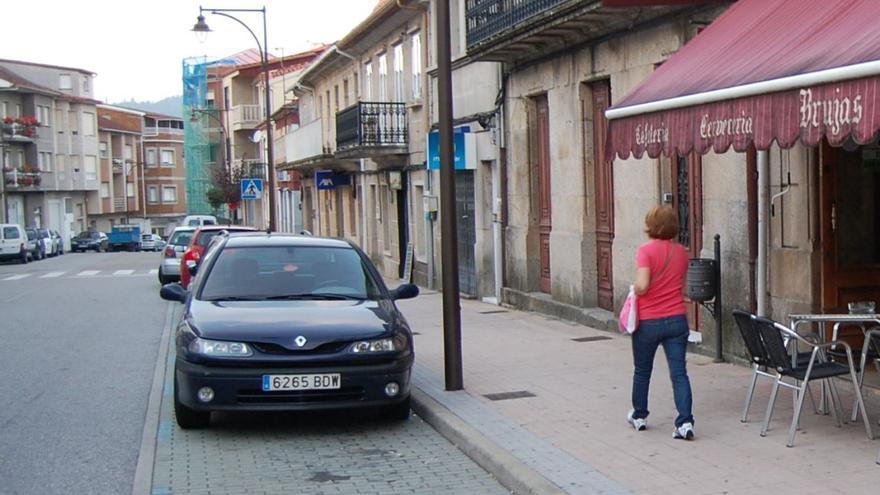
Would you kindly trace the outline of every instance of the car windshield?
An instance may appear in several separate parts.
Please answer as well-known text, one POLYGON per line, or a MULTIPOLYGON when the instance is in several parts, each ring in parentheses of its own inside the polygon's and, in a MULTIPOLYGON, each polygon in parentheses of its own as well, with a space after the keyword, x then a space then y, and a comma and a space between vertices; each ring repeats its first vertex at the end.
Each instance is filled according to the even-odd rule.
POLYGON ((178 231, 174 232, 168 242, 168 244, 175 245, 188 245, 193 235, 194 231, 178 231))
POLYGON ((199 299, 208 301, 286 299, 290 300, 377 299, 381 296, 378 287, 363 261, 355 250, 348 248, 305 246, 273 246, 269 247, 224 248, 207 274, 199 299))
POLYGON ((100 235, 96 232, 81 232, 81 233, 77 235, 76 239, 85 240, 93 239, 97 239, 100 235))

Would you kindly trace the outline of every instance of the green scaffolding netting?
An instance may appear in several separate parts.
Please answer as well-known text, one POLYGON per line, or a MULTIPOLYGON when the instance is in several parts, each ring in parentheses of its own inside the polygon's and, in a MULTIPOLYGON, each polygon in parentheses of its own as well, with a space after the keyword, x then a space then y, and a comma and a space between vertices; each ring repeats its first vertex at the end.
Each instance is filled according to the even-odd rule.
POLYGON ((183 115, 185 123, 184 146, 184 155, 186 171, 186 201, 188 214, 213 214, 213 210, 207 199, 207 193, 211 185, 211 175, 208 161, 211 146, 200 119, 190 119, 194 109, 200 109, 205 108, 207 101, 207 71, 208 63, 206 57, 191 57, 183 60, 183 115))
POLYGON ((187 58, 183 60, 183 115, 185 124, 184 145, 184 155, 186 170, 186 201, 188 214, 213 214, 228 217, 225 205, 219 210, 215 210, 208 201, 207 195, 212 186, 212 169, 222 152, 220 148, 223 144, 216 131, 217 125, 212 122, 211 115, 204 111, 209 108, 207 83, 209 67, 235 64, 234 60, 220 59, 209 61, 206 56, 187 58))

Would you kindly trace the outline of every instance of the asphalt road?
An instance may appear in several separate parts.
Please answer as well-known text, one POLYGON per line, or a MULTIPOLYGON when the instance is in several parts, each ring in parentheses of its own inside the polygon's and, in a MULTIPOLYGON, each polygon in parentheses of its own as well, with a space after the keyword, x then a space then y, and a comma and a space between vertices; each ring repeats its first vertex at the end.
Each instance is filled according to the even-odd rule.
POLYGON ((0 422, 0 494, 127 494, 131 491, 167 303, 158 298, 158 279, 150 270, 158 267, 159 253, 72 253, 24 265, 0 264, 0 422))

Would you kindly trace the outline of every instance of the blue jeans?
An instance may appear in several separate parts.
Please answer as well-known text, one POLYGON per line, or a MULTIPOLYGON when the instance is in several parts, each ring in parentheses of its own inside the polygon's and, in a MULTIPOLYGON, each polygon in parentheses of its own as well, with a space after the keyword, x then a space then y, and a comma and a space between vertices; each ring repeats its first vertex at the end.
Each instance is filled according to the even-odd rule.
POLYGON ((686 350, 689 331, 686 315, 668 317, 640 321, 638 329, 632 335, 632 347, 634 363, 634 370, 632 392, 633 418, 646 418, 648 414, 648 394, 654 359, 657 348, 662 344, 667 360, 673 389, 674 399, 678 415, 675 421, 676 428, 687 422, 693 423, 692 408, 692 393, 686 367, 686 350))

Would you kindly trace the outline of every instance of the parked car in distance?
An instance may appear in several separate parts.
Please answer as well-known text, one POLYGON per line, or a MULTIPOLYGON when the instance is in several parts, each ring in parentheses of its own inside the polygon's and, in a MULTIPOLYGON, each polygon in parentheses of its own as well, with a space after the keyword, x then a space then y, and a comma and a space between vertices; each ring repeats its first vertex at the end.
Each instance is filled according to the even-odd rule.
POLYGON ((50 233, 56 254, 60 255, 64 255, 64 243, 63 239, 59 233, 54 230, 50 230, 50 233))
POLYGON ((23 228, 16 224, 10 224, 4 223, 0 225, 0 260, 18 260, 21 264, 26 264, 29 258, 27 234, 23 228))
POLYGON ((156 234, 148 233, 141 234, 140 249, 143 251, 157 251, 161 250, 164 246, 164 242, 160 236, 156 234))
POLYGON ((166 245, 162 252, 162 259, 159 266, 158 277, 160 284, 166 284, 171 282, 180 280, 180 265, 179 258, 185 250, 191 239, 197 227, 182 226, 174 229, 169 237, 166 245))
POLYGON ((83 231, 71 240, 71 251, 76 252, 93 250, 97 252, 108 251, 109 239, 103 232, 93 231, 83 231))
POLYGON ((49 229, 41 228, 37 228, 36 231, 39 239, 42 244, 43 251, 46 257, 53 257, 58 254, 57 245, 53 239, 51 233, 49 229))
POLYGON ((182 220, 181 226, 192 226, 194 227, 206 225, 214 225, 218 224, 217 218, 212 215, 188 215, 182 220))
POLYGON ((206 225, 196 229, 189 244, 180 259, 180 283, 185 288, 189 287, 191 277, 188 267, 188 263, 192 262, 197 266, 206 248, 214 237, 222 232, 254 232, 256 228, 244 226, 228 226, 206 225))
POLYGON ((374 265, 360 249, 346 240, 258 232, 216 237, 199 266, 190 291, 177 284, 166 284, 159 293, 163 298, 186 304, 176 330, 176 353, 173 396, 177 423, 182 428, 209 427, 211 411, 262 411, 340 409, 377 406, 388 416, 404 420, 410 416, 410 374, 414 356, 412 332, 394 300, 416 297, 419 288, 409 283, 388 291, 374 265))
POLYGON ((39 235, 36 228, 25 228, 28 241, 28 248, 32 260, 40 260, 46 257, 45 245, 39 235))

